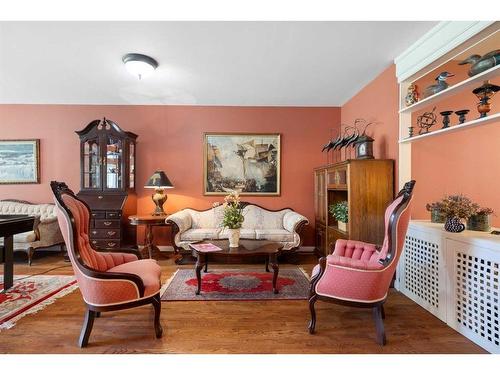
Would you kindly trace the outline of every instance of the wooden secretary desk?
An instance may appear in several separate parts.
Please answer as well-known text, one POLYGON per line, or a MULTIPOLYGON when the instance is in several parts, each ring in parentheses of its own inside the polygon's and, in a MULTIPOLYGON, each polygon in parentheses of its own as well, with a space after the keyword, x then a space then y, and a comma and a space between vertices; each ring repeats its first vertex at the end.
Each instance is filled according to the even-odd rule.
POLYGON ((136 213, 137 202, 135 188, 136 144, 137 135, 133 133, 124 131, 115 123, 107 118, 101 120, 95 120, 91 122, 82 130, 76 132, 80 138, 81 172, 81 189, 77 195, 88 204, 91 210, 90 239, 95 248, 110 249, 131 246, 136 244, 136 228, 129 225, 127 217, 136 213))

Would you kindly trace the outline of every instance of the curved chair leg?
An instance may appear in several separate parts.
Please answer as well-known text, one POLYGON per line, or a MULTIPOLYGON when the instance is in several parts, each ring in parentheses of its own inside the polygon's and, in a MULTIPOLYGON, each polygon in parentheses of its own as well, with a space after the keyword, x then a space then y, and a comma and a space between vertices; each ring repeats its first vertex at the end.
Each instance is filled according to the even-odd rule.
POLYGON ((154 319, 154 325, 156 338, 161 338, 162 336, 163 330, 160 322, 161 304, 160 294, 158 294, 153 297, 153 302, 152 302, 154 309, 155 314, 154 319))
POLYGON ((30 266, 32 265, 32 261, 33 255, 35 250, 31 247, 29 248, 28 249, 28 265, 30 266))
POLYGON ((377 343, 381 345, 382 346, 386 344, 386 337, 385 332, 382 315, 382 309, 383 309, 382 305, 378 305, 380 306, 373 307, 373 317, 375 322, 376 328, 376 332, 377 338, 376 336, 377 343))
POLYGON ((79 339, 79 346, 82 348, 87 346, 92 328, 93 327, 94 319, 96 315, 96 312, 89 309, 87 309, 85 313, 84 323, 81 332, 79 339))
POLYGON ((381 313, 382 319, 386 320, 385 319, 385 310, 383 305, 381 305, 381 313))
POLYGON ((315 306, 315 302, 317 301, 317 295, 315 294, 309 298, 309 308, 311 316, 311 319, 308 326, 309 332, 310 334, 314 334, 315 332, 316 318, 315 306))

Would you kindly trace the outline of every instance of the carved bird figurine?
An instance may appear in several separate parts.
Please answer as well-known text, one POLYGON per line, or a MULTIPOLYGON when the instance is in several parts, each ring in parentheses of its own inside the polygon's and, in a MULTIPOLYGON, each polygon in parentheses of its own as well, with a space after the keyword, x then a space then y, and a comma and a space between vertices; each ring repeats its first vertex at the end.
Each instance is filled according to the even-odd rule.
POLYGON ((436 78, 437 83, 426 88, 423 93, 423 97, 426 98, 431 96, 435 94, 448 88, 448 84, 446 81, 447 78, 452 77, 455 75, 451 73, 446 71, 445 72, 441 72, 436 78))
POLYGON ((470 56, 466 59, 460 62, 459 65, 471 64, 471 67, 467 74, 471 77, 489 69, 499 64, 500 64, 500 50, 498 49, 490 52, 482 56, 475 54, 470 56))

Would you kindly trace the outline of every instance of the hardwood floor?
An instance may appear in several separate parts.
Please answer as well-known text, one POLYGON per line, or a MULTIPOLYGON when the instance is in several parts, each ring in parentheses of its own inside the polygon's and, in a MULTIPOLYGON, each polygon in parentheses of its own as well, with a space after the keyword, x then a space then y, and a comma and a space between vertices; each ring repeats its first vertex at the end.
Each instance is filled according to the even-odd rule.
MULTIPOLYGON (((355 309, 321 302, 317 303, 317 333, 311 336, 307 330, 309 315, 307 301, 274 301, 232 302, 224 301, 202 302, 163 302, 161 319, 164 332, 162 339, 155 339, 153 325, 153 307, 147 306, 125 311, 104 313, 95 321, 88 348, 81 349, 76 346, 83 320, 84 308, 79 289, 37 313, 24 317, 12 329, 0 331, 0 353, 256 353, 485 353, 482 349, 401 294, 392 289, 385 307, 387 344, 384 348, 375 343, 375 330, 370 310, 355 309)), ((67 266, 50 272, 47 274, 72 274, 72 268, 58 255, 42 254, 34 259, 33 266, 28 267, 23 260, 15 264, 15 275, 41 273, 57 266, 67 266)), ((163 269, 162 280, 168 279, 178 267, 171 259, 160 260, 163 269)), ((301 257, 301 265, 308 273, 315 263, 315 257, 301 257)))

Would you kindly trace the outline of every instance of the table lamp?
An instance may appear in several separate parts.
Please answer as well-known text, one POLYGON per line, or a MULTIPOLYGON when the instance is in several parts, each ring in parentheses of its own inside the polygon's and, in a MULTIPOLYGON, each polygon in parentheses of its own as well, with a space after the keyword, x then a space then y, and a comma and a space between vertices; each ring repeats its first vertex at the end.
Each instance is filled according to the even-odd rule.
POLYGON ((174 187, 166 175, 163 170, 157 170, 148 180, 144 187, 147 188, 153 188, 156 190, 152 195, 152 199, 156 206, 155 211, 151 214, 154 216, 159 216, 166 215, 163 209, 163 205, 167 200, 167 196, 164 192, 164 188, 172 188, 174 187))

